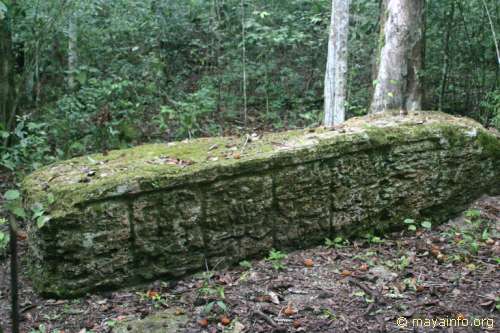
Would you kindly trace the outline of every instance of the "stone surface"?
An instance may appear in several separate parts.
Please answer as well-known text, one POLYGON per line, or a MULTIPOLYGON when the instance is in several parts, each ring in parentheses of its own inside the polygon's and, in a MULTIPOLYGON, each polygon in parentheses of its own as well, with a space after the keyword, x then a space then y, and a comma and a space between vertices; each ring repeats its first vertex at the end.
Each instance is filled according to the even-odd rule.
POLYGON ((111 331, 114 333, 146 333, 144 332, 153 333, 176 333, 182 330, 189 320, 188 316, 184 314, 177 314, 175 309, 168 309, 163 312, 155 315, 148 316, 143 319, 135 319, 122 321, 117 323, 115 328, 111 331))
POLYGON ((70 297, 93 291, 130 285, 158 278, 174 278, 203 268, 207 265, 220 267, 267 253, 271 247, 283 249, 307 247, 322 243, 326 237, 346 236, 401 227, 405 218, 430 219, 435 223, 443 222, 457 213, 473 200, 485 193, 496 194, 500 192, 500 138, 468 118, 458 118, 435 112, 419 112, 402 117, 388 113, 352 119, 334 130, 322 128, 267 134, 259 138, 209 138, 166 144, 147 145, 69 160, 40 169, 25 179, 23 184, 27 208, 36 203, 43 205, 51 220, 42 228, 30 227, 30 269, 35 288, 42 294, 63 297, 70 297))

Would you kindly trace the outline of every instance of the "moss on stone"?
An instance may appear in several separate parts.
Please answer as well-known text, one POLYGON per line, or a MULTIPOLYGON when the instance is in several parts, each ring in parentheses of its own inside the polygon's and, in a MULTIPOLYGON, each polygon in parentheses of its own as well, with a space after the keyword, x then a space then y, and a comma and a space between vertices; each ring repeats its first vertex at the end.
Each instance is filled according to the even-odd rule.
MULTIPOLYGON (((487 155, 489 155, 495 157, 495 159, 500 160, 500 142, 499 138, 492 133, 489 133, 485 131, 480 131, 478 135, 478 139, 479 143, 483 148, 487 155)), ((499 163, 498 160, 497 163, 499 163)))
POLYGON ((392 112, 353 118, 345 123, 341 129, 333 131, 322 128, 311 130, 299 130, 267 134, 258 140, 247 141, 245 137, 205 138, 180 142, 144 145, 128 149, 110 151, 107 155, 96 154, 59 162, 40 169, 24 179, 23 186, 29 204, 38 202, 49 206, 47 198, 49 192, 56 198, 49 210, 54 217, 60 216, 70 213, 76 205, 91 201, 139 192, 181 183, 195 181, 200 173, 205 172, 215 179, 218 174, 237 174, 239 169, 246 170, 246 165, 257 166, 281 159, 291 161, 287 152, 303 150, 304 156, 300 156, 300 152, 295 152, 294 161, 311 157, 310 148, 321 152, 324 145, 330 145, 329 150, 336 150, 338 154, 351 152, 360 148, 354 144, 369 141, 371 145, 383 145, 392 144, 400 140, 414 140, 427 135, 442 135, 449 140, 451 144, 458 144, 469 137, 463 135, 463 129, 477 129, 480 142, 488 151, 498 155, 498 138, 484 130, 479 124, 467 118, 459 118, 438 112, 412 112, 409 116, 402 118, 392 112), (181 160, 173 165, 171 159, 181 160))
POLYGON ((122 321, 116 324, 112 331, 114 333, 142 333, 146 332, 151 333, 176 333, 181 331, 189 320, 188 316, 185 314, 179 314, 176 309, 169 309, 157 314, 149 316, 143 319, 134 319, 122 321))
POLYGON ((412 112, 404 118, 393 112, 351 119, 341 126, 273 133, 251 140, 244 137, 208 138, 165 144, 154 144, 82 157, 54 164, 39 170, 26 178, 23 184, 28 206, 36 202, 44 203, 52 219, 42 229, 30 228, 30 256, 34 286, 40 293, 66 297, 101 288, 111 288, 159 277, 177 277, 202 267, 206 259, 209 264, 231 264, 248 257, 258 256, 272 247, 294 248, 311 246, 336 233, 358 234, 368 230, 381 231, 396 227, 406 218, 428 217, 442 222, 485 191, 499 192, 499 138, 470 119, 455 117, 437 112, 412 112), (51 192, 56 200, 50 205, 47 199, 51 192))

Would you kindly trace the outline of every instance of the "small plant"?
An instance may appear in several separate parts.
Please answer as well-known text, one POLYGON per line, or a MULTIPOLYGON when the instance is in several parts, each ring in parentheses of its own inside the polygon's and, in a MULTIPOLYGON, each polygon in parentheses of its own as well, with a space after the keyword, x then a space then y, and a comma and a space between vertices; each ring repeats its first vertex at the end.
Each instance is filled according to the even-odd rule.
MULTIPOLYGON (((413 219, 406 219, 402 222, 404 222, 404 224, 408 225, 408 230, 411 231, 417 231, 417 224, 415 220, 413 219)), ((420 225, 422 228, 430 230, 432 227, 432 222, 426 220, 422 222, 421 221, 420 225)))
POLYGON ((213 273, 209 271, 204 273, 203 274, 203 283, 201 287, 197 290, 199 297, 207 301, 202 310, 205 315, 216 314, 228 314, 229 310, 227 304, 224 302, 225 298, 225 287, 218 285, 214 285, 212 281, 213 273))
POLYGON ((151 290, 148 291, 144 293, 137 293, 140 297, 142 301, 149 302, 151 302, 155 308, 165 307, 169 306, 168 305, 166 298, 159 293, 159 292, 151 290))
POLYGON ((429 221, 423 221, 421 224, 422 227, 426 229, 429 229, 429 231, 432 227, 432 223, 429 221))
POLYGON ((380 244, 384 243, 384 240, 379 237, 372 234, 372 233, 369 232, 365 234, 362 237, 366 239, 369 243, 374 244, 380 244))
POLYGON ((401 271, 403 271, 409 266, 410 262, 409 258, 406 256, 402 256, 399 261, 398 268, 401 271))
POLYGON ((411 231, 416 231, 417 229, 415 222, 413 219, 406 219, 403 221, 407 226, 408 224, 408 230, 411 231))
POLYGON ((252 267, 252 265, 250 261, 244 260, 239 263, 239 266, 247 270, 251 269, 252 267))
POLYGON ((286 254, 280 251, 273 249, 272 248, 266 260, 272 263, 273 268, 278 271, 278 270, 282 270, 286 267, 283 262, 283 261, 287 256, 286 254))
POLYGON ((331 309, 326 308, 322 310, 322 312, 323 316, 327 318, 329 320, 336 320, 337 318, 331 309))
POLYGON ((332 240, 330 238, 326 238, 325 241, 325 246, 329 248, 341 248, 349 244, 349 241, 340 236, 338 236, 332 240))
MULTIPOLYGON (((23 207, 21 193, 17 190, 12 190, 12 189, 5 192, 4 197, 6 201, 6 207, 12 214, 18 218, 22 219, 26 219, 27 215, 26 211, 23 207)), ((32 217, 31 218, 35 221, 38 228, 42 228, 51 218, 50 216, 46 214, 44 205, 40 203, 34 203, 31 208, 32 217)), ((47 196, 47 202, 49 205, 55 202, 54 194, 50 193, 47 196)))

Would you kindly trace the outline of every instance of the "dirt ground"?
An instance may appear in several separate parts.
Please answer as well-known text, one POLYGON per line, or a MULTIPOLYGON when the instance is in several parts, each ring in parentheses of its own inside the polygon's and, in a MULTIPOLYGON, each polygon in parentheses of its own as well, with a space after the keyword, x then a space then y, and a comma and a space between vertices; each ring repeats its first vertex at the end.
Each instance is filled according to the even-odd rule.
MULTIPOLYGON (((179 317, 179 326, 164 332, 414 332, 500 332, 500 197, 483 197, 461 216, 441 226, 432 226, 424 221, 406 221, 406 230, 382 238, 370 235, 360 239, 348 241, 341 239, 328 240, 326 245, 286 254, 279 252, 270 253, 267 259, 244 262, 237 268, 207 271, 175 282, 157 281, 149 285, 70 300, 43 299, 35 294, 25 274, 26 267, 21 260, 20 283, 20 307, 22 322, 21 332, 117 332, 120 326, 126 331, 134 331, 134 320, 164 313, 179 317)), ((9 333, 9 275, 8 260, 4 258, 0 265, 0 326, 9 333)), ((21 258, 25 252, 26 240, 20 240, 21 258)))

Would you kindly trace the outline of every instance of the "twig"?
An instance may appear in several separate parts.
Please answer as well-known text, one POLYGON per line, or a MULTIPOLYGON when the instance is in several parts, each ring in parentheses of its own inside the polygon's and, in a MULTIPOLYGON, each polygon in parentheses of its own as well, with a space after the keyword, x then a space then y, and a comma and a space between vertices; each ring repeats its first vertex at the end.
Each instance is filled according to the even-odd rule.
POLYGON ((246 139, 241 149, 240 154, 243 154, 245 148, 249 140, 250 137, 247 133, 246 135, 246 139))
POLYGON ((273 327, 276 328, 278 327, 277 323, 271 318, 262 312, 263 311, 257 310, 253 310, 253 314, 259 317, 264 320, 273 327))
POLYGON ((371 289, 360 282, 356 280, 352 279, 349 279, 349 283, 350 283, 356 286, 361 289, 366 293, 370 295, 374 300, 375 304, 376 303, 380 301, 380 294, 376 291, 371 289))

